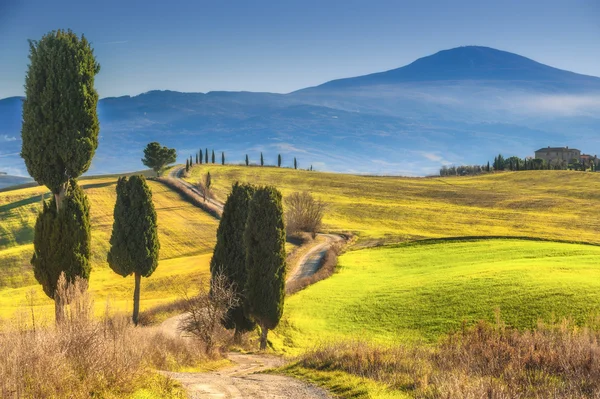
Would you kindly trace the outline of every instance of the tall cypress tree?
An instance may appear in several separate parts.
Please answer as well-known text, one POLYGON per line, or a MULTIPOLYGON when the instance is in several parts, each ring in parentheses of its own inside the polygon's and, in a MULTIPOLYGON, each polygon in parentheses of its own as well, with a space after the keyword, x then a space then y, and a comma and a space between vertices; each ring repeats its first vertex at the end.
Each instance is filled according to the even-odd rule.
POLYGON ((205 152, 205 163, 208 164, 209 162, 208 150, 206 147, 205 152))
POLYGON ((295 157, 294 158, 294 169, 297 169, 297 161, 295 157))
MULTIPOLYGON (((100 69, 90 44, 84 36, 79 37, 71 31, 57 30, 44 35, 41 40, 29 42, 29 64, 25 81, 25 97, 22 110, 22 144, 21 155, 29 173, 38 184, 45 185, 53 194, 53 200, 44 204, 34 230, 34 254, 31 261, 35 276, 49 297, 55 298, 56 284, 61 273, 65 273, 68 282, 72 282, 76 276, 87 279, 90 273, 89 262, 89 205, 85 196, 74 180, 88 170, 98 144, 99 125, 97 114, 98 95, 94 86, 94 80, 100 69)), ((55 309, 58 323, 62 314, 62 305, 55 299, 55 309)))
POLYGON ((157 216, 152 199, 152 193, 143 176, 122 177, 117 181, 117 198, 114 210, 114 220, 112 234, 110 240, 111 247, 108 253, 108 264, 114 272, 124 277, 134 274, 135 281, 133 301, 134 303, 132 321, 137 325, 138 321, 141 277, 150 277, 157 267, 160 246, 157 229, 157 216))
POLYGON ((281 154, 278 154, 278 167, 282 167, 281 166, 282 161, 281 154))
POLYGON ((268 330, 276 327, 282 315, 285 295, 286 262, 285 243, 285 232, 281 193, 273 187, 263 187, 256 190, 250 203, 244 234, 244 244, 246 248, 246 313, 261 327, 260 350, 266 349, 268 330))
POLYGON ((222 165, 225 165, 225 156, 224 152, 222 152, 222 158, 221 156, 222 160, 221 158, 222 165))
POLYGON ((55 299, 55 313, 57 322, 61 322, 63 305, 55 295, 58 280, 62 272, 70 284, 78 277, 85 279, 89 279, 91 268, 90 264, 91 250, 90 207, 87 196, 73 178, 68 184, 60 210, 56 210, 56 198, 43 202, 43 208, 36 221, 34 232, 34 254, 31 260, 36 280, 41 284, 44 291, 48 297, 55 299))
POLYGON ((260 158, 260 162, 261 166, 264 166, 264 160, 262 152, 261 151, 260 158))
POLYGON ((199 164, 203 164, 203 155, 201 150, 198 152, 199 164))
POLYGON ((213 149, 212 152, 212 164, 215 164, 215 153, 213 149))
POLYGON ((247 154, 246 153, 245 162, 246 166, 249 166, 249 158, 247 154))
POLYGON ((217 239, 210 265, 211 274, 213 278, 218 274, 222 274, 232 286, 240 300, 239 305, 229 310, 224 323, 226 329, 235 329, 235 342, 239 343, 243 332, 251 331, 255 327, 255 323, 247 317, 244 310, 246 298, 245 292, 246 278, 246 249, 243 239, 244 231, 248 213, 249 204, 255 191, 254 187, 248 184, 242 184, 235 182, 224 206, 223 212, 217 232, 217 239))
POLYGON ((186 160, 186 164, 185 168, 186 172, 189 172, 189 162, 187 158, 186 160))
POLYGON ((195 157, 195 164, 198 164, 199 163, 198 159, 198 155, 196 152, 195 157))

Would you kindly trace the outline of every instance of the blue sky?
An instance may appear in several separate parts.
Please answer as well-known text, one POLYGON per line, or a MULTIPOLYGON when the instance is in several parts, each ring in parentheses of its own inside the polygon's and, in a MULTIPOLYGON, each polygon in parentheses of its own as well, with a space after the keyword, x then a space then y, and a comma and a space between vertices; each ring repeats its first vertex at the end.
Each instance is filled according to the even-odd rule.
POLYGON ((28 51, 27 39, 37 39, 50 30, 66 27, 85 35, 92 41, 102 69, 96 83, 100 96, 135 95, 152 89, 168 89, 182 91, 238 90, 288 92, 337 78, 360 75, 399 67, 439 50, 465 45, 483 45, 517 53, 553 66, 581 73, 600 76, 600 2, 596 0, 457 0, 367 1, 345 0, 251 0, 89 1, 53 0, 0 0, 0 98, 22 94, 28 51))

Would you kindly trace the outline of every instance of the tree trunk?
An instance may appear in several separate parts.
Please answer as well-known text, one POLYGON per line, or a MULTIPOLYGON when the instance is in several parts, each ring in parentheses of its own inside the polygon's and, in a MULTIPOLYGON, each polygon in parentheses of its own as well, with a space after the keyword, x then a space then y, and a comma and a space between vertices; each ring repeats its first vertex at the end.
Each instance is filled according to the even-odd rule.
POLYGON ((55 321, 56 325, 59 325, 63 323, 64 319, 64 311, 63 313, 64 308, 62 302, 62 300, 57 296, 59 295, 55 295, 55 321))
POLYGON ((234 334, 234 345, 241 345, 242 341, 242 332, 236 328, 234 334))
POLYGON ((267 338, 268 330, 264 325, 262 326, 261 327, 260 345, 260 349, 261 351, 266 350, 267 342, 267 338))
POLYGON ((135 284, 133 301, 134 303, 132 320, 134 324, 134 325, 138 326, 139 308, 140 292, 141 274, 136 272, 135 274, 134 272, 135 280, 135 284))
POLYGON ((58 193, 54 193, 57 213, 62 207, 62 205, 66 192, 67 182, 60 187, 60 191, 58 193))

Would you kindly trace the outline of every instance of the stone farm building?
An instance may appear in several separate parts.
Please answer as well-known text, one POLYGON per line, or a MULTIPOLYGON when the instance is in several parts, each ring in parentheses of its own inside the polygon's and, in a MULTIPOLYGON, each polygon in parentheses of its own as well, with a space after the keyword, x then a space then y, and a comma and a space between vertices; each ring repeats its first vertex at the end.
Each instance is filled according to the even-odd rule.
POLYGON ((592 156, 593 155, 582 154, 580 150, 572 148, 566 147, 552 147, 542 148, 536 151, 535 152, 535 158, 544 160, 550 163, 562 163, 566 164, 570 163, 574 160, 588 164, 593 161, 597 166, 600 161, 596 155, 592 156))

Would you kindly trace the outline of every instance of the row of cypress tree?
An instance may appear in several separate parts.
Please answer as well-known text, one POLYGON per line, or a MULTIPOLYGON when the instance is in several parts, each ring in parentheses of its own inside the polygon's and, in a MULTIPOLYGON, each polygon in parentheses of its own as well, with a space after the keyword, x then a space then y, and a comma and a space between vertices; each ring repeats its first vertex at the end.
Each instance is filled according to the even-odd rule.
POLYGON ((222 217, 217 232, 217 240, 210 266, 212 278, 219 274, 224 275, 240 300, 238 306, 229 310, 224 325, 228 329, 234 329, 236 343, 240 340, 242 333, 253 330, 258 325, 261 331, 260 342, 261 351, 266 348, 268 330, 275 328, 278 324, 283 312, 286 273, 285 232, 281 193, 273 187, 257 187, 247 184, 242 184, 235 182, 225 204, 222 217))

